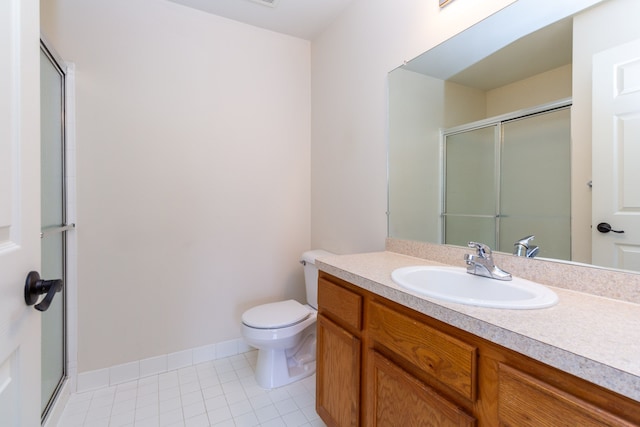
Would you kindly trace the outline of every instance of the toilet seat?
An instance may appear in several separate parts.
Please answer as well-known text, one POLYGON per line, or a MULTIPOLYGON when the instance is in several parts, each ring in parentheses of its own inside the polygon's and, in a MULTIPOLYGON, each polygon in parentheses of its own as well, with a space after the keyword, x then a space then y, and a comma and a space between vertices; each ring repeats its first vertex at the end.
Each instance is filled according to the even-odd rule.
POLYGON ((281 328, 293 325, 302 321, 309 317, 310 313, 310 309, 294 300, 287 300, 278 302, 265 304, 254 307, 243 313, 242 318, 242 322, 249 327, 260 329, 270 329, 281 328))

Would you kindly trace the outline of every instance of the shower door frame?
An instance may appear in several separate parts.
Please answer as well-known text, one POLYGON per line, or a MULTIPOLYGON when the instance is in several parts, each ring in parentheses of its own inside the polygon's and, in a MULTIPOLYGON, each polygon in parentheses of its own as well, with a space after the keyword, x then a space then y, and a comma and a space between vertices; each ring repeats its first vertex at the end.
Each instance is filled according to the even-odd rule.
POLYGON ((440 222, 439 226, 441 243, 446 244, 446 220, 449 215, 446 211, 446 163, 447 159, 446 148, 446 141, 447 137, 480 129, 494 127, 496 128, 495 150, 495 160, 496 168, 494 180, 494 190, 497 197, 495 210, 495 214, 490 216, 486 215, 470 215, 477 217, 493 218, 495 222, 494 238, 496 247, 495 250, 500 250, 498 243, 500 240, 500 214, 501 210, 500 203, 500 188, 501 182, 499 174, 501 159, 501 152, 503 125, 516 120, 525 119, 528 117, 571 108, 573 103, 572 98, 565 98, 552 102, 543 104, 529 108, 515 111, 501 115, 441 130, 440 135, 440 145, 442 174, 440 193, 441 197, 440 204, 440 222))
MULTIPOLYGON (((41 417, 42 426, 56 426, 71 393, 75 392, 77 377, 77 243, 75 227, 76 218, 75 143, 75 66, 63 60, 42 33, 39 41, 41 50, 59 70, 63 77, 63 113, 62 120, 63 138, 62 169, 63 181, 62 185, 64 214, 61 228, 50 231, 63 233, 63 270, 64 274, 63 345, 64 349, 63 366, 63 375, 41 417)), ((42 236, 50 230, 43 230, 42 236)))

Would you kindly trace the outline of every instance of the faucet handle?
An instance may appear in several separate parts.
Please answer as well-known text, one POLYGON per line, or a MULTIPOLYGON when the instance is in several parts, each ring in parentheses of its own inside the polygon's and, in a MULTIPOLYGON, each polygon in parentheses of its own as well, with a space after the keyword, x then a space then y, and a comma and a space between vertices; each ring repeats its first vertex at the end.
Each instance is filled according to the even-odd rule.
POLYGON ((479 257, 487 259, 491 257, 492 251, 490 247, 488 245, 481 243, 471 241, 471 242, 468 243, 468 247, 473 248, 475 248, 479 257))
POLYGON ((529 235, 518 240, 514 244, 513 254, 517 256, 522 256, 529 257, 530 253, 532 258, 538 252, 537 246, 531 245, 531 241, 536 237, 533 235, 529 235), (535 253, 533 252, 535 249, 535 253))
POLYGON ((531 242, 531 241, 535 239, 535 236, 533 235, 529 235, 518 240, 514 245, 522 245, 528 247, 528 246, 531 242))

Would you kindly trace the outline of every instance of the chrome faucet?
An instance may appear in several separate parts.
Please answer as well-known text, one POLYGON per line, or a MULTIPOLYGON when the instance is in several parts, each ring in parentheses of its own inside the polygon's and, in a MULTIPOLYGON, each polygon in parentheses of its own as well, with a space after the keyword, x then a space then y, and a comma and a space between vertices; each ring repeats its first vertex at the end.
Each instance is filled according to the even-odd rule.
POLYGON ((476 254, 465 254, 464 258, 468 266, 467 273, 490 278, 507 281, 512 280, 511 274, 504 271, 495 265, 493 260, 491 248, 483 243, 469 242, 468 247, 476 249, 476 254))
POLYGON ((514 243, 514 249, 513 254, 517 256, 532 258, 536 256, 539 251, 539 246, 531 245, 531 241, 536 237, 532 234, 521 239, 514 243))

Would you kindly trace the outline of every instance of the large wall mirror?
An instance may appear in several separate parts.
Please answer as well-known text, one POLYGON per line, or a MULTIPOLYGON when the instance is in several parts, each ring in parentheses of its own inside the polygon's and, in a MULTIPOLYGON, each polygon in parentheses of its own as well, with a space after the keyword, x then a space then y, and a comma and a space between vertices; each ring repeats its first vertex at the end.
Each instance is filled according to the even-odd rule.
POLYGON ((515 241, 534 234, 538 257, 590 264, 611 268, 640 271, 640 82, 640 45, 639 4, 637 0, 579 0, 571 7, 524 25, 518 19, 526 2, 518 1, 389 73, 389 237, 461 246, 465 240, 483 240, 502 252, 513 253, 515 241), (622 233, 597 231, 601 222, 622 233), (520 134, 517 144, 507 140, 507 135, 520 134), (551 134, 566 142, 551 143, 551 134))

